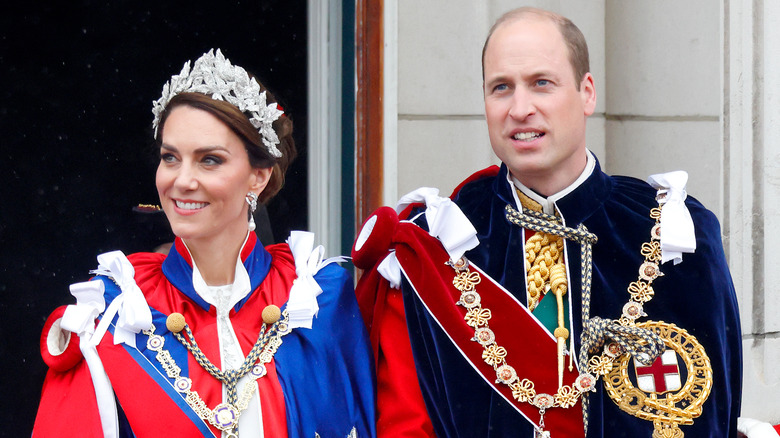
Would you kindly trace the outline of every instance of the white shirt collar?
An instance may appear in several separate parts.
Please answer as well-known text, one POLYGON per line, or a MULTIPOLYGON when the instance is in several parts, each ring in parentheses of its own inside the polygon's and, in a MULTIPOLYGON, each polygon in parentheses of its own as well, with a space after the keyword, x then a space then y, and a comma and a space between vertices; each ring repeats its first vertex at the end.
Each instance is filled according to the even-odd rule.
MULTIPOLYGON (((592 153, 586 149, 587 160, 585 168, 577 179, 573 183, 562 190, 546 198, 538 194, 523 184, 508 171, 507 176, 508 181, 530 198, 542 206, 543 212, 550 215, 555 214, 555 204, 557 200, 561 199, 570 193, 589 178, 595 168, 596 160, 592 153)), ((516 194, 513 191, 518 208, 522 207, 516 194)))

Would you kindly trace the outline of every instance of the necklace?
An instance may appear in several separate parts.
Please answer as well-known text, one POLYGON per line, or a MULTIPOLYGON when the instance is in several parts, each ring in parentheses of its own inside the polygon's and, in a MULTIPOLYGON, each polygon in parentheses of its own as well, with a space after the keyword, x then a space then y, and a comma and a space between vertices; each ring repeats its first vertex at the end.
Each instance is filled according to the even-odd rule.
POLYGON ((289 319, 287 311, 281 312, 277 306, 270 305, 262 311, 263 323, 257 341, 239 369, 220 370, 205 356, 195 340, 182 314, 176 313, 170 314, 165 324, 176 338, 191 352, 196 360, 207 372, 225 385, 228 392, 228 401, 219 404, 211 410, 196 391, 192 390, 192 380, 181 375, 181 369, 168 351, 163 348, 165 340, 162 336, 154 334, 154 327, 143 332, 148 336, 147 347, 156 353, 156 358, 169 378, 173 380, 173 387, 184 396, 185 400, 199 417, 227 434, 227 438, 238 438, 238 423, 240 415, 246 408, 257 388, 256 381, 267 374, 266 364, 271 361, 282 342, 281 338, 292 331, 288 323, 289 319), (239 398, 237 387, 239 379, 249 374, 250 380, 246 382, 239 398))
POLYGON ((557 407, 565 409, 575 405, 582 397, 584 422, 587 433, 587 393, 593 391, 599 378, 612 370, 613 361, 624 353, 629 353, 641 363, 649 365, 664 349, 664 342, 655 332, 635 326, 634 321, 645 314, 642 306, 653 297, 652 283, 661 273, 658 264, 661 256, 660 243, 660 206, 651 210, 650 216, 657 222, 652 229, 650 241, 643 244, 641 251, 646 260, 640 267, 638 280, 630 284, 628 288, 631 298, 626 304, 619 320, 613 321, 589 317, 592 262, 591 246, 596 240, 596 236, 588 232, 582 223, 578 229, 567 228, 552 221, 550 216, 543 213, 526 210, 519 212, 507 204, 506 209, 507 221, 527 229, 553 234, 579 242, 582 248, 581 276, 583 280, 582 306, 583 333, 580 354, 580 363, 584 368, 572 385, 562 385, 559 377, 559 388, 555 394, 537 393, 534 382, 526 378, 521 378, 506 359, 508 352, 498 344, 494 332, 488 327, 493 312, 481 305, 481 298, 475 287, 482 281, 479 272, 471 271, 467 258, 447 262, 455 271, 453 284, 461 293, 456 304, 465 308, 464 321, 476 331, 472 339, 483 347, 482 359, 496 371, 496 382, 511 387, 513 399, 521 403, 528 403, 539 409, 540 421, 535 433, 538 438, 550 437, 549 432, 544 430, 544 415, 546 410, 557 407), (601 354, 589 356, 589 352, 596 350, 603 346, 601 354))

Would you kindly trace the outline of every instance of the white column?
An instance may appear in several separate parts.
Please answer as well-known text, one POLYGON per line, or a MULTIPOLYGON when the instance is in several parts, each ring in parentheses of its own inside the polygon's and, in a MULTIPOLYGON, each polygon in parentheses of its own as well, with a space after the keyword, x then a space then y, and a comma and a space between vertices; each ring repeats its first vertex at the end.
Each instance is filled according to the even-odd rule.
POLYGON ((398 156, 399 145, 398 140, 398 75, 399 55, 398 45, 399 39, 398 30, 398 0, 384 0, 383 6, 384 26, 383 31, 384 49, 383 64, 383 172, 384 177, 383 186, 383 204, 394 207, 399 198, 404 193, 398 194, 399 177, 398 156))
POLYGON ((773 396, 780 387, 780 314, 780 298, 777 285, 780 281, 780 218, 778 204, 780 200, 780 179, 778 171, 780 148, 780 85, 776 73, 779 67, 780 33, 774 24, 780 17, 780 2, 759 0, 724 0, 724 52, 725 56, 724 113, 725 211, 724 229, 730 266, 740 300, 742 318, 744 370, 743 415, 774 423, 780 422, 780 400, 773 396))
POLYGON ((308 181, 309 229, 315 233, 318 244, 324 244, 328 256, 340 254, 341 240, 341 97, 341 32, 342 4, 341 0, 308 0, 308 64, 308 105, 309 109, 308 126, 308 181))

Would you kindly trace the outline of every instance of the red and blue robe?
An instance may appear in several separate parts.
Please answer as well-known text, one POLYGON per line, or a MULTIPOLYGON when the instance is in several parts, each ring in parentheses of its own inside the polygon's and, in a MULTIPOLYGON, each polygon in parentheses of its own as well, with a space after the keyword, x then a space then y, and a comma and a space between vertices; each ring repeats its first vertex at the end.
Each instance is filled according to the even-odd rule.
MULTIPOLYGON (((313 276, 323 291, 318 297, 319 313, 313 320, 311 329, 297 328, 282 338, 282 344, 267 367, 268 374, 257 380, 265 437, 346 437, 354 429, 358 437, 374 437, 375 401, 372 360, 367 334, 356 303, 351 275, 335 264, 329 264, 313 276)), ((146 348, 146 334, 137 334, 135 349, 125 344, 113 345, 113 325, 96 348, 115 392, 121 437, 220 437, 219 430, 201 420, 175 389, 152 351, 146 348)), ((177 239, 169 254, 139 253, 128 257, 135 270, 135 279, 151 309, 156 334, 165 337, 165 346, 182 370, 181 375, 192 379, 192 385, 211 410, 222 402, 222 384, 206 372, 166 328, 166 317, 174 311, 183 314, 198 344, 212 363, 221 363, 215 310, 194 291, 192 260, 182 241, 177 239)), ((286 243, 267 247, 260 246, 253 232, 239 255, 251 280, 251 292, 231 309, 230 319, 244 355, 248 354, 257 339, 262 323, 261 312, 272 303, 284 310, 296 273, 293 257, 286 243)), ((50 369, 43 387, 42 397, 33 433, 33 437, 99 437, 102 432, 93 385, 85 361, 81 360, 66 370, 50 369)), ((93 281, 104 281, 106 302, 110 303, 121 291, 110 279, 98 275, 93 281)))

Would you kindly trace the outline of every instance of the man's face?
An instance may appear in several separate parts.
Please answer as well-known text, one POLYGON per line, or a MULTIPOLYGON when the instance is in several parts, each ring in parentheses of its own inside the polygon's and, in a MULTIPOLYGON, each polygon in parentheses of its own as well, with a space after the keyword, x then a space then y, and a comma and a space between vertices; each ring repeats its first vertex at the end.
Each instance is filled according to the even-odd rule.
POLYGON ((547 196, 554 194, 574 182, 586 165, 585 138, 586 117, 594 112, 596 98, 592 77, 589 72, 580 81, 576 79, 569 58, 568 49, 555 23, 543 18, 529 16, 501 25, 491 36, 484 58, 484 91, 486 116, 491 144, 495 153, 508 167, 511 174, 527 186, 547 196))

